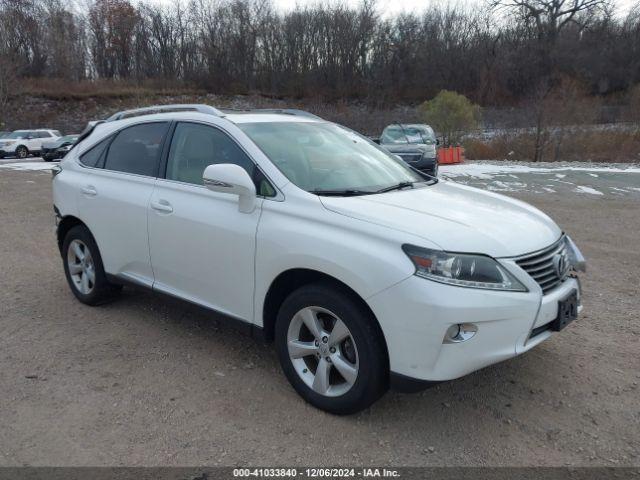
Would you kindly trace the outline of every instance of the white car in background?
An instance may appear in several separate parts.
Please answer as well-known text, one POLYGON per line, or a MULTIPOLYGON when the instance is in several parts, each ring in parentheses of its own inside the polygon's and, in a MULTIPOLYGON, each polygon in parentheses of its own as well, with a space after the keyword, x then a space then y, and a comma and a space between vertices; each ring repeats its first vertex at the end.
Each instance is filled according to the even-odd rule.
POLYGON ((202 105, 179 105, 122 112, 88 130, 54 170, 53 195, 58 241, 66 277, 73 294, 82 302, 94 306, 113 296, 125 284, 132 284, 176 297, 218 312, 275 344, 284 373, 298 393, 313 406, 344 415, 368 407, 390 387, 409 391, 454 378, 527 351, 564 328, 581 310, 581 290, 576 270, 584 270, 584 259, 571 239, 545 214, 521 201, 424 175, 358 133, 301 111, 225 111, 202 105))
POLYGON ((16 130, 0 140, 0 158, 14 156, 21 159, 26 158, 31 154, 35 155, 39 155, 42 147, 43 142, 50 142, 56 140, 62 136, 58 130, 42 129, 35 129, 33 130, 16 130))

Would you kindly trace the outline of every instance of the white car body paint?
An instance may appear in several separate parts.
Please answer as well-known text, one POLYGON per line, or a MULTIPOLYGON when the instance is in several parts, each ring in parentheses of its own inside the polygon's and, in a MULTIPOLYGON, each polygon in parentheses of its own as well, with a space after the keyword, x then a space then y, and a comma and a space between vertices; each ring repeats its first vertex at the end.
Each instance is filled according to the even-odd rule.
POLYGON ((264 301, 270 286, 279 275, 291 269, 308 269, 324 273, 347 285, 365 301, 381 326, 388 350, 391 372, 422 380, 449 380, 526 351, 552 335, 548 330, 530 340, 531 329, 551 321, 558 315, 558 301, 580 286, 572 277, 547 294, 512 258, 549 247, 561 237, 563 231, 546 215, 528 204, 499 195, 446 181, 421 188, 357 197, 319 197, 293 185, 236 124, 243 122, 316 122, 321 120, 300 116, 269 114, 230 114, 223 117, 191 112, 173 112, 98 124, 93 134, 76 146, 61 162, 62 172, 53 178, 54 203, 62 217, 75 216, 85 223, 95 236, 107 272, 214 309, 259 327, 263 326, 264 301), (110 134, 129 125, 158 120, 186 120, 215 126, 227 132, 261 169, 279 192, 275 198, 258 198, 252 213, 239 212, 237 196, 210 191, 203 186, 85 167, 79 163, 79 156, 110 134), (415 266, 401 248, 405 243, 438 250, 491 255, 530 291, 525 292, 491 291, 447 285, 415 276, 415 266), (478 325, 478 333, 467 342, 446 344, 442 341, 449 326, 468 321, 478 325), (157 204, 170 204, 171 212, 154 209, 157 204))
POLYGON ((0 152, 4 156, 14 156, 18 148, 22 146, 26 147, 29 153, 38 153, 41 151, 43 143, 57 140, 60 136, 58 131, 47 129, 35 129, 33 130, 17 130, 11 133, 14 134, 22 134, 22 138, 4 138, 0 139, 0 152))

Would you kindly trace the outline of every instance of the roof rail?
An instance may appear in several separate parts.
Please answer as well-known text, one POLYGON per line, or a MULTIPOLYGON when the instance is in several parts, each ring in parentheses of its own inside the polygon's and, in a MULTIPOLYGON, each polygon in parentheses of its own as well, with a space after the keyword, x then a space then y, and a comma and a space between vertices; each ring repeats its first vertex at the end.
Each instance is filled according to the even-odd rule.
POLYGON ((159 113, 170 112, 192 111, 219 116, 223 116, 223 113, 219 110, 211 106, 203 104, 171 104, 169 105, 157 105, 118 112, 109 117, 106 121, 109 122, 137 116, 148 115, 159 113))
POLYGON ((300 116, 322 120, 322 118, 316 115, 306 111, 298 109, 284 109, 278 108, 256 109, 234 109, 230 108, 228 109, 224 109, 225 112, 234 113, 254 113, 277 114, 282 114, 300 116))

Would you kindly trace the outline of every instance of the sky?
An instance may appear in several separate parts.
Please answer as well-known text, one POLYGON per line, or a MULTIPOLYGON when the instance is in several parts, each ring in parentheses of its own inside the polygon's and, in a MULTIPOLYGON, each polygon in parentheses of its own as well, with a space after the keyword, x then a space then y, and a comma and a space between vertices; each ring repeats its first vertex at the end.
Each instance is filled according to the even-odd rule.
MULTIPOLYGON (((384 16, 407 12, 418 12, 425 8, 429 3, 434 3, 427 0, 377 0, 377 9, 384 16)), ((273 0, 274 5, 280 9, 285 10, 292 10, 297 4, 301 5, 318 3, 318 0, 273 0)), ((627 14, 634 4, 638 4, 640 0, 615 0, 617 14, 622 16, 627 14)), ((484 5, 486 2, 482 0, 459 0, 460 5, 484 5)), ((349 5, 356 6, 361 3, 361 0, 339 0, 349 5)))

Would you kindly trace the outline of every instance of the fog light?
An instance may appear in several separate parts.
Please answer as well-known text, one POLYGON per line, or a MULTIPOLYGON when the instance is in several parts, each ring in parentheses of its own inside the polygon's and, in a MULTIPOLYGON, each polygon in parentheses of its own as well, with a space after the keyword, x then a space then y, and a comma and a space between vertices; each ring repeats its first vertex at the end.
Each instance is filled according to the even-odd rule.
POLYGON ((455 324, 451 326, 447 329, 443 343, 460 343, 466 341, 470 339, 477 333, 478 327, 474 324, 466 323, 461 324, 455 324))

